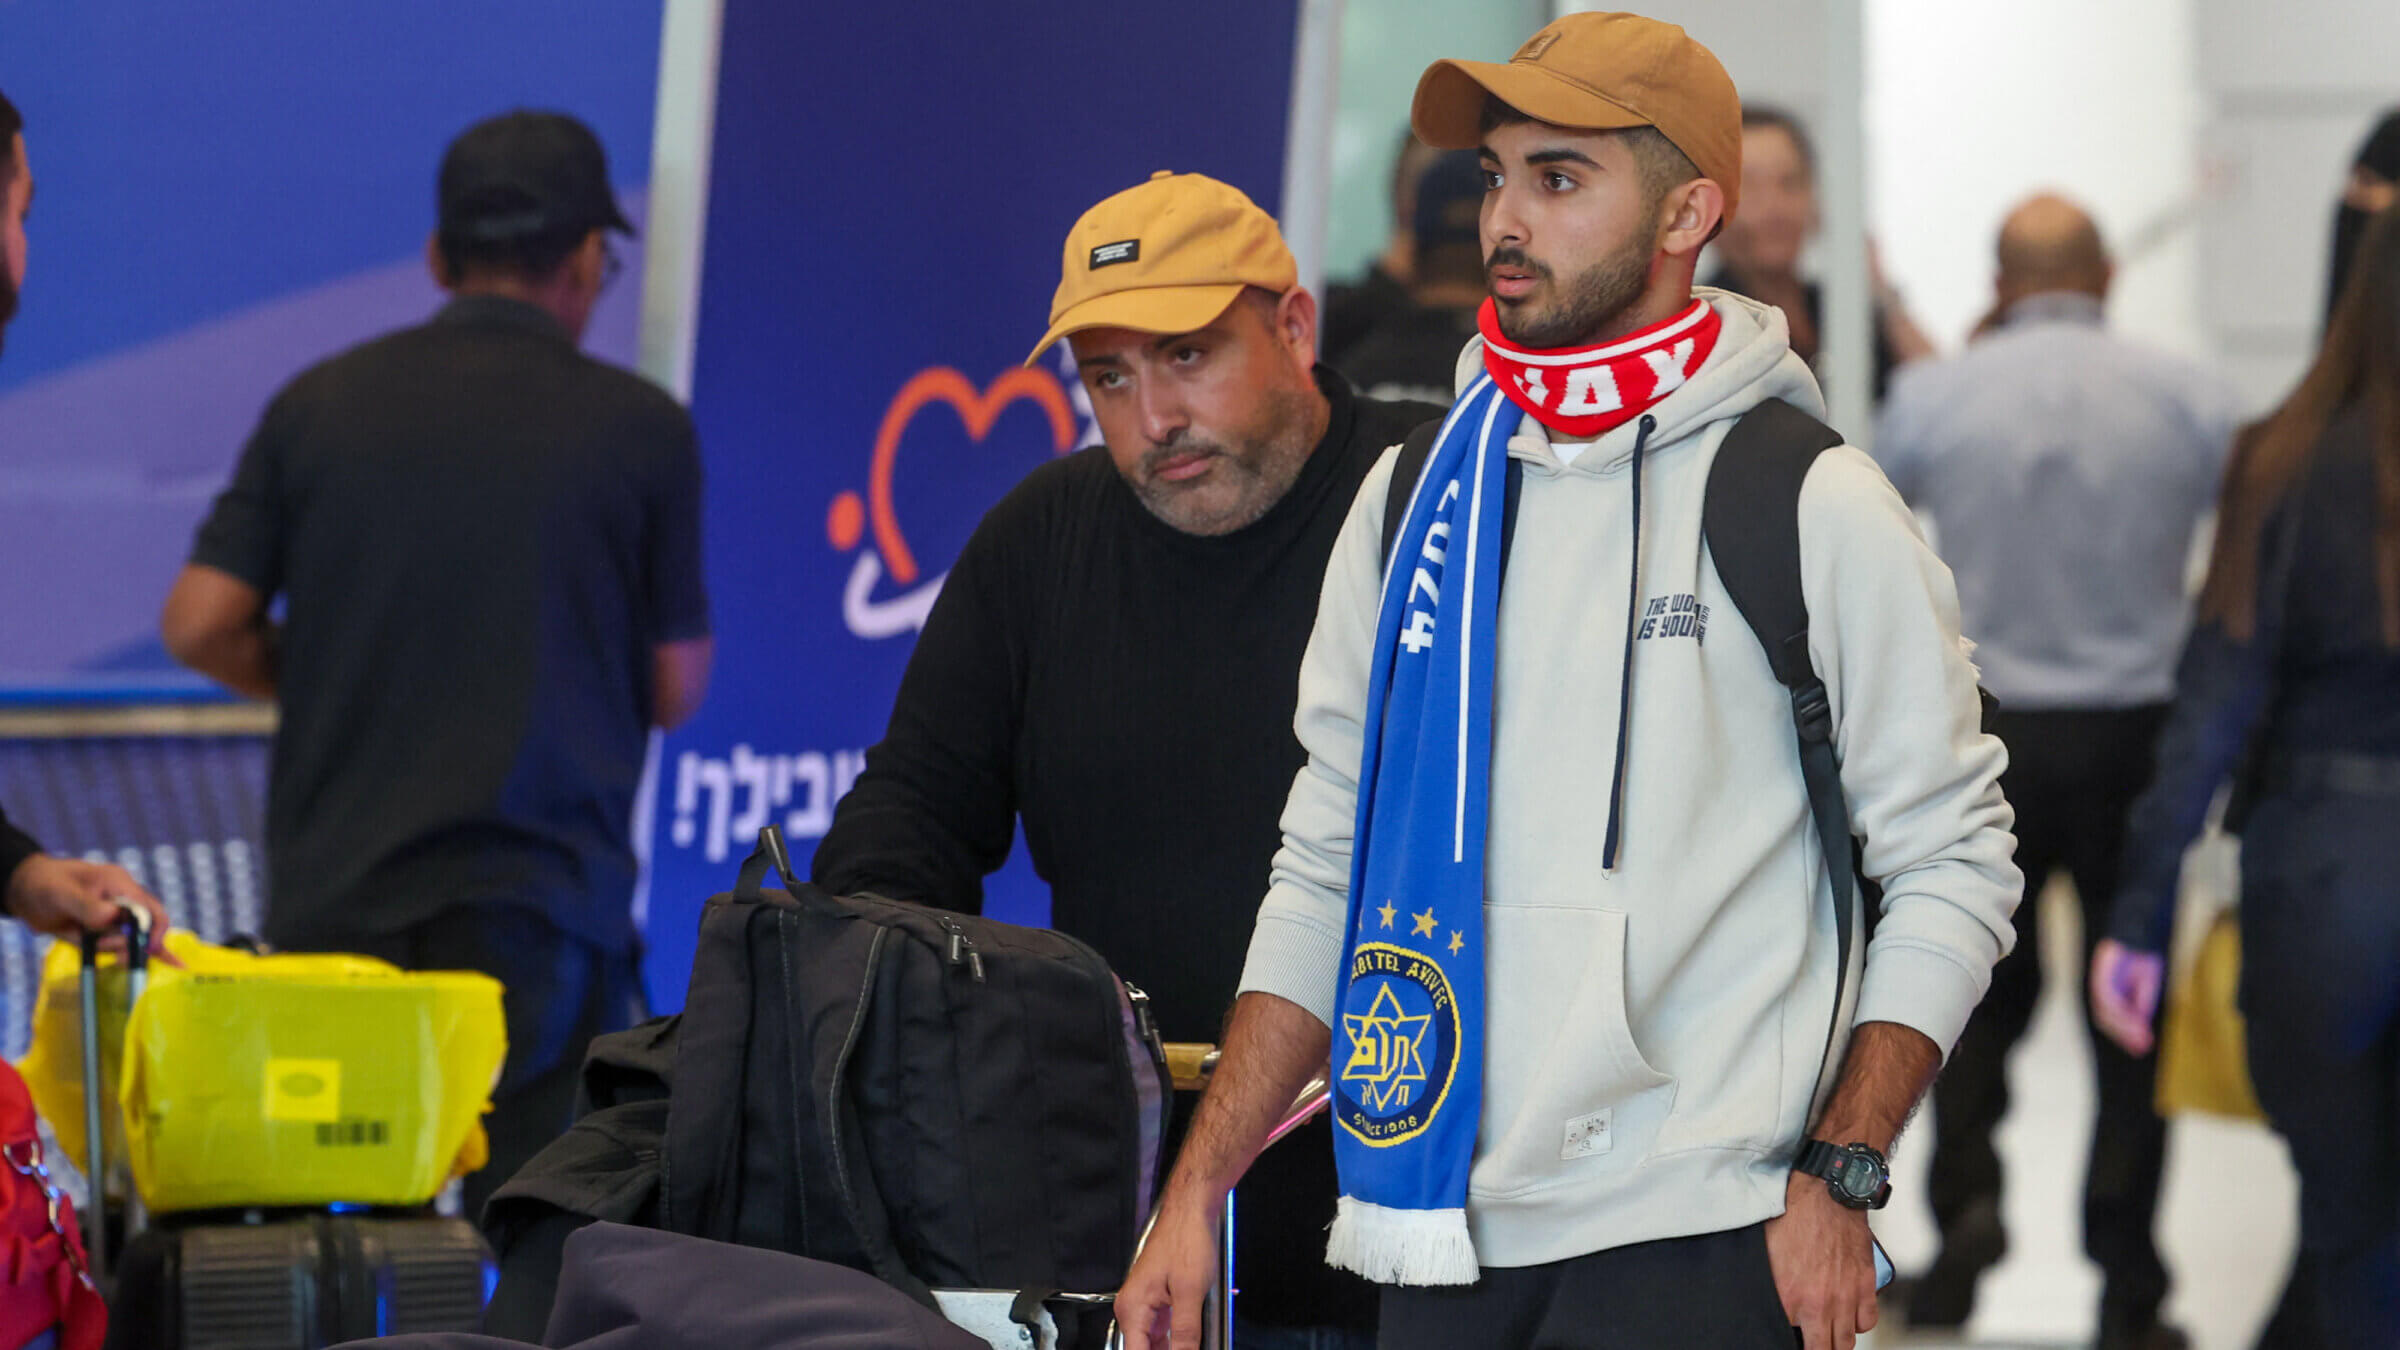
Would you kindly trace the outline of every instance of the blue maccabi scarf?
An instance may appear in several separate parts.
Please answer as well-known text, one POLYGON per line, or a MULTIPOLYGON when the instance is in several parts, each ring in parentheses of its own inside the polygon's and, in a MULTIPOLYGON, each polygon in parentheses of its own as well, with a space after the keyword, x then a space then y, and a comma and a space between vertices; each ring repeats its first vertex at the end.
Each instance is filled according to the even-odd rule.
POLYGON ((1340 1196, 1327 1261, 1385 1285, 1464 1285, 1480 1278, 1464 1210, 1479 1124, 1485 1026, 1483 912, 1492 708, 1506 488, 1507 441, 1525 414, 1485 375, 1458 398, 1429 454, 1386 561, 1365 714, 1348 916, 1350 934, 1332 1055, 1340 1196))

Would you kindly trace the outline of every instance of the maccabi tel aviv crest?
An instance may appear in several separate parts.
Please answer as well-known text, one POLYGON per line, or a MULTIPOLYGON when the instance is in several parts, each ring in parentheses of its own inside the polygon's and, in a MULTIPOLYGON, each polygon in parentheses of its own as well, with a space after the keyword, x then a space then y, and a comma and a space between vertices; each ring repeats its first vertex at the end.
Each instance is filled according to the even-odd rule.
MULTIPOLYGON (((1445 973, 1433 956, 1386 942, 1360 943, 1351 960, 1352 989, 1367 993, 1367 1012, 1343 1014, 1335 1077, 1339 1122, 1352 1136, 1372 1147, 1399 1144, 1423 1132, 1443 1107, 1456 1071, 1460 1036, 1457 1005, 1445 973)), ((1433 936, 1431 910, 1412 917, 1416 936, 1433 936)), ((1392 928, 1399 910, 1389 902, 1367 915, 1382 914, 1385 928, 1392 928)), ((1465 945, 1454 933, 1453 948, 1465 945)))

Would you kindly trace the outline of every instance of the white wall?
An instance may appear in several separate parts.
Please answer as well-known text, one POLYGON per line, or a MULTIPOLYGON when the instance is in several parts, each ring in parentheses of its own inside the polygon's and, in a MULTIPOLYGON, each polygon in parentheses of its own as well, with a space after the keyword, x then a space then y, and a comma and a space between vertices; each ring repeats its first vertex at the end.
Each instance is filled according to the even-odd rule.
POLYGON ((1548 19, 1547 0, 1344 0, 1340 41, 1340 72, 1332 151, 1332 189, 1326 245, 1327 275, 1341 280, 1358 276, 1385 245, 1390 227, 1389 176, 1401 131, 1406 125, 1416 84, 1426 66, 1440 57, 1503 61, 1548 19))
POLYGON ((2190 0, 2014 0, 2008 5, 1927 4, 1920 0, 1868 0, 1867 130, 1871 173, 1869 216, 1888 271, 1929 333, 1949 350, 1990 306, 1994 235, 2009 206, 2039 189, 2059 190, 2092 210, 2120 264, 2111 317, 2120 331, 2194 354, 2208 355, 2212 344, 2197 319, 2198 248, 2190 204, 2199 176, 2200 99, 2190 0))
POLYGON ((2320 328, 2333 203, 2356 147, 2381 109, 2400 103, 2400 5, 2388 0, 2282 0, 2270 6, 2247 0, 2192 0, 2198 36, 2198 73, 2207 112, 2202 139, 2212 155, 2225 166, 2226 190, 2205 216, 2200 234, 2203 285, 2199 311, 2240 388, 2262 405, 2286 391, 2312 352, 2320 328))

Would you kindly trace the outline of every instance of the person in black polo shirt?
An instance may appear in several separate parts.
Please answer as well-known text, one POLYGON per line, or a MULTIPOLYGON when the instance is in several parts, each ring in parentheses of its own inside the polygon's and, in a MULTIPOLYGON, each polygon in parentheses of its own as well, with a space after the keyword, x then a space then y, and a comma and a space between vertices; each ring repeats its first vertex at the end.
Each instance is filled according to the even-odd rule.
POLYGON ((270 891, 265 938, 282 949, 360 951, 412 969, 480 969, 505 983, 509 1054, 490 1119, 492 1163, 468 1184, 469 1210, 568 1123, 582 1050, 591 1035, 630 1024, 640 1001, 630 900, 638 871, 629 830, 650 727, 680 724, 702 697, 712 649, 700 558, 700 464, 691 420, 666 393, 576 348, 612 264, 604 232, 631 232, 610 194, 602 148, 587 127, 561 114, 518 112, 477 124, 451 144, 439 174, 440 223, 428 250, 434 274, 454 298, 431 322, 367 343, 301 374, 271 402, 165 606, 164 639, 176 658, 242 693, 280 702, 269 802, 270 891))
MULTIPOLYGON (((1092 943, 1124 978, 1148 992, 1168 1040, 1213 1041, 1234 993, 1289 784, 1305 760, 1293 729, 1298 672, 1334 539, 1370 466, 1438 408, 1360 399, 1331 368, 1314 364, 1317 309, 1273 220, 1235 188, 1198 175, 1159 175, 1092 208, 1070 232, 1050 327, 1032 354, 1069 340, 1106 443, 1039 467, 987 514, 963 550, 913 651, 888 728, 813 857, 815 882, 974 912, 1021 819, 1035 869, 1051 887, 1054 926, 1092 943)), ((1376 1307, 1372 1288, 1320 1259, 1335 1200, 1330 1129, 1321 1118, 1268 1151, 1240 1192, 1238 1342, 1251 1348, 1371 1346, 1376 1307)))

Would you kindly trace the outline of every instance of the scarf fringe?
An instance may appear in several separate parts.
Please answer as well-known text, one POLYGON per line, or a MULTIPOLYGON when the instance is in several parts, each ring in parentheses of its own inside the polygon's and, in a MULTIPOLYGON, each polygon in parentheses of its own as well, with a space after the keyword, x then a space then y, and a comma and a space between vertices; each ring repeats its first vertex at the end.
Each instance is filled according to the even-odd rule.
POLYGON ((1392 1208, 1341 1195, 1329 1237, 1326 1260, 1333 1267, 1348 1270, 1378 1284, 1420 1286, 1474 1285, 1481 1275, 1463 1208, 1422 1210, 1392 1208))

